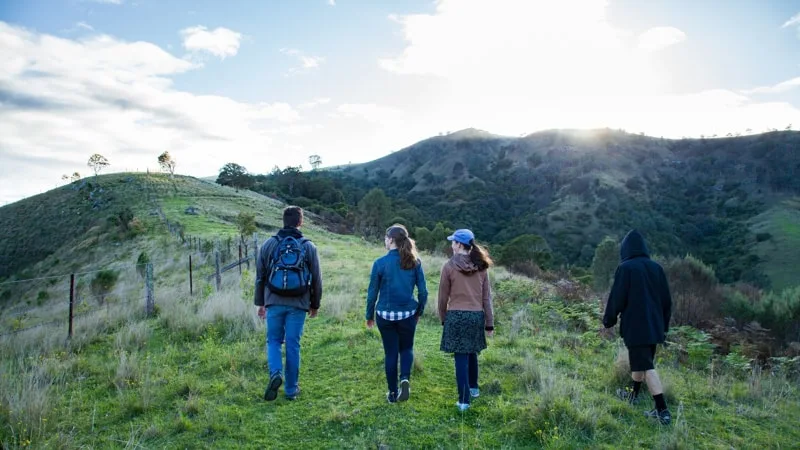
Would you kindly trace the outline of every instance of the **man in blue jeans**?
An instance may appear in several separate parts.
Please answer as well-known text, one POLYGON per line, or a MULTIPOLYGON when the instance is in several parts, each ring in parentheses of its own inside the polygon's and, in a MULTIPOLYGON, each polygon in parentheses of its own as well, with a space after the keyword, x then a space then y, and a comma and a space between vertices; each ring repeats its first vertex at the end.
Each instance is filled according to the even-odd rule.
POLYGON ((285 209, 283 213, 283 228, 263 244, 258 255, 254 302, 258 309, 259 318, 266 318, 267 336, 267 359, 270 377, 264 396, 265 401, 274 401, 277 397, 278 390, 284 382, 284 370, 281 352, 282 345, 285 341, 285 383, 284 392, 287 400, 295 400, 301 391, 298 385, 300 362, 300 343, 306 315, 312 318, 316 317, 320 304, 322 285, 319 261, 316 246, 303 236, 299 229, 303 223, 303 210, 293 205, 285 209), (306 289, 298 295, 288 295, 274 288, 270 281, 275 274, 274 270, 278 264, 276 257, 276 250, 285 249, 281 242, 288 237, 293 237, 302 248, 307 277, 306 289))

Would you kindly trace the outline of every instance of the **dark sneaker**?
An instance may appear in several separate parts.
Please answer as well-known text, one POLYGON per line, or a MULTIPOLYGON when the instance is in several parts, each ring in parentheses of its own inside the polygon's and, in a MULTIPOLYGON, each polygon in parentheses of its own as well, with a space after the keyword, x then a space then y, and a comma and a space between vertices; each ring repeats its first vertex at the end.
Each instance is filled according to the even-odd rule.
POLYGON ((671 415, 669 410, 658 411, 655 409, 645 412, 645 417, 651 418, 658 419, 662 425, 669 425, 671 422, 671 415))
POLYGON ((392 392, 387 392, 386 397, 388 403, 392 404, 397 402, 397 394, 392 392))
POLYGON ((639 395, 633 395, 633 392, 628 388, 622 389, 624 388, 619 388, 616 392, 618 398, 633 405, 637 404, 639 401, 639 395))
POLYGON ((267 401, 274 401, 277 397, 278 388, 279 389, 283 382, 282 376, 277 373, 270 377, 270 379, 263 398, 267 401))
POLYGON ((410 392, 410 382, 406 379, 400 380, 400 391, 397 400, 401 402, 409 400, 410 392))
POLYGON ((298 386, 297 390, 294 394, 290 395, 286 395, 286 400, 292 401, 296 400, 299 395, 300 395, 301 391, 300 387, 298 386))

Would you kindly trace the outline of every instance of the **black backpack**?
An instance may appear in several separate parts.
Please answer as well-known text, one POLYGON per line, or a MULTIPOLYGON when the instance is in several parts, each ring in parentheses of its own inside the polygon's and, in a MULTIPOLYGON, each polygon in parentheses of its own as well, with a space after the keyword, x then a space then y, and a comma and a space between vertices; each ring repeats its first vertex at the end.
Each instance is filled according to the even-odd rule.
POLYGON ((312 276, 306 260, 306 250, 305 246, 306 238, 296 238, 289 235, 283 238, 275 237, 278 242, 270 256, 270 271, 267 275, 266 285, 270 291, 281 296, 298 297, 309 291, 312 276))

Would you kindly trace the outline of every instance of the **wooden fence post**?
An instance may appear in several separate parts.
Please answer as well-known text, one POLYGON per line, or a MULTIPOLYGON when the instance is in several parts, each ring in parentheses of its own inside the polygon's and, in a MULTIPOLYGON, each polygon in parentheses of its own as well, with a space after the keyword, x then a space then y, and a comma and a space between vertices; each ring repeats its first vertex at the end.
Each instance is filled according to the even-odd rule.
MULTIPOLYGON (((257 257, 259 249, 258 246, 258 236, 257 232, 253 232, 253 252, 254 268, 256 269, 258 268, 254 266, 257 262, 257 257)), ((250 262, 248 258, 247 263, 248 271, 250 268, 250 262)))
POLYGON ((74 293, 75 275, 74 273, 70 275, 70 287, 69 298, 70 296, 69 305, 69 319, 68 334, 68 338, 72 338, 73 334, 73 319, 74 297, 74 293))
POLYGON ((192 256, 193 255, 189 254, 189 278, 190 292, 190 296, 194 295, 193 294, 193 275, 192 260, 192 256))
POLYGON ((220 259, 220 255, 219 251, 215 251, 215 273, 216 289, 218 293, 221 289, 221 280, 220 259))
POLYGON ((154 303, 153 280, 153 266, 151 262, 146 265, 145 287, 146 289, 146 303, 145 312, 148 317, 152 316, 154 312, 154 303))
MULTIPOLYGON (((238 266, 239 272, 240 276, 242 272, 241 266, 242 254, 242 246, 240 242, 238 250, 239 262, 238 266)), ((248 263, 248 267, 249 269, 249 265, 248 263)))

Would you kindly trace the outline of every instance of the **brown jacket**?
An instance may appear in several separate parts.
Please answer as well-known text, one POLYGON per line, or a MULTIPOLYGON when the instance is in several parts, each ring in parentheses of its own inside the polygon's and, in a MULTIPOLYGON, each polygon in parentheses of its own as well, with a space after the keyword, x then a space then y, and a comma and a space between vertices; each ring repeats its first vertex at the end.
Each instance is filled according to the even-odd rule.
POLYGON ((491 289, 487 270, 481 271, 473 264, 468 255, 456 254, 442 267, 438 297, 438 312, 440 319, 444 322, 447 310, 476 311, 483 311, 485 315, 485 327, 493 327, 493 311, 491 289))

